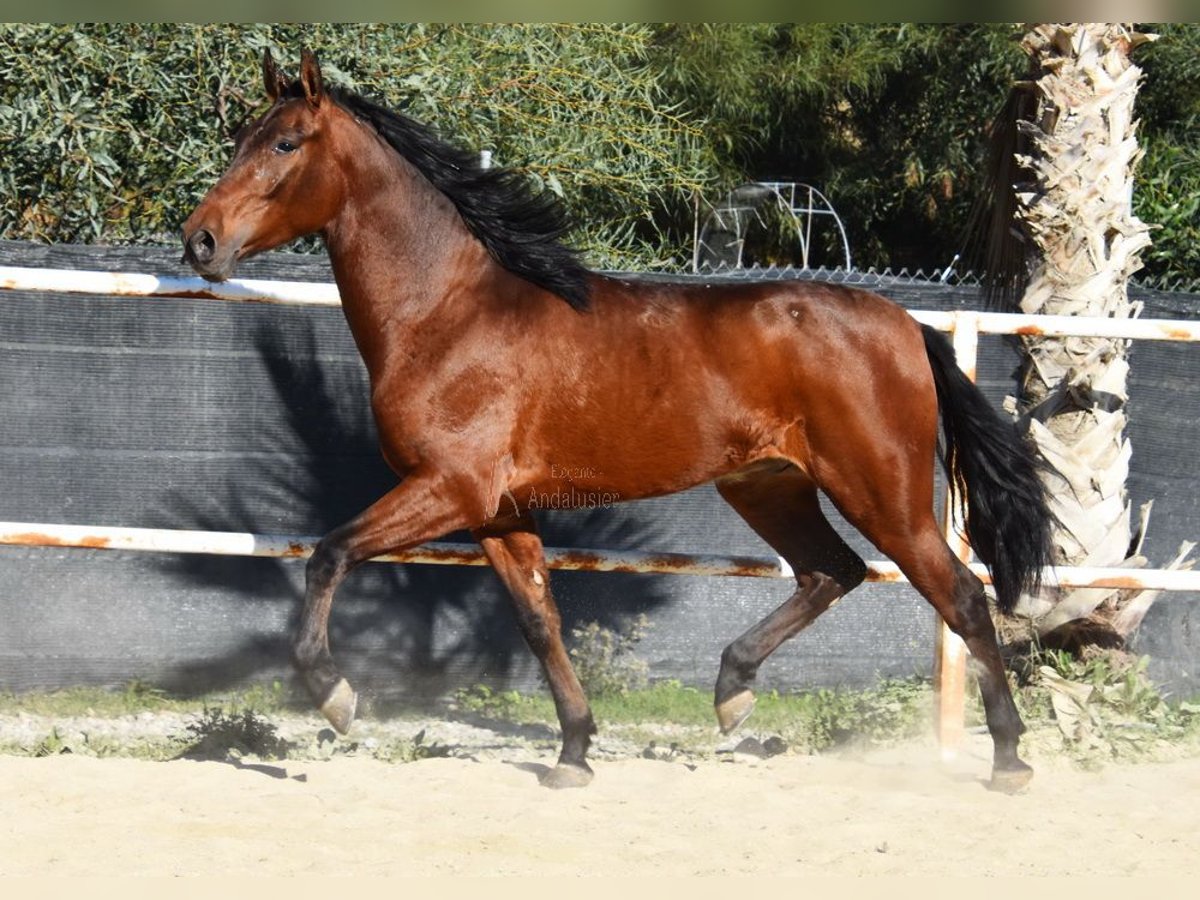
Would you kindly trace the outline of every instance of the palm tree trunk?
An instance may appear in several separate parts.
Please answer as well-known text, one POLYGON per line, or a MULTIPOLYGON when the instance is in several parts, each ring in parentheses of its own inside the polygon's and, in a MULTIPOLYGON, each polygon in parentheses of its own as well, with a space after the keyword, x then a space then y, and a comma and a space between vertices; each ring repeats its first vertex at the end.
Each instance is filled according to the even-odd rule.
MULTIPOLYGON (((1131 49, 1151 38, 1126 24, 1036 24, 1024 36, 1022 45, 1031 58, 1032 75, 1024 87, 1035 94, 1032 118, 1018 123, 1029 151, 1017 159, 1029 182, 1017 186, 1017 215, 1029 249, 1028 277, 1020 308, 1027 313, 1125 318, 1137 316, 1141 306, 1128 298, 1127 280, 1141 265, 1140 252, 1150 244, 1149 228, 1132 213, 1133 170, 1140 156, 1133 110, 1141 72, 1130 60, 1131 49)), ((1139 564, 1126 486, 1131 448, 1125 433, 1129 341, 1092 338, 1024 338, 1020 406, 1031 435, 1051 470, 1046 476, 1060 525, 1055 534, 1061 563, 1103 566, 1139 564)), ((1145 592, 1093 589, 1027 599, 1024 609, 1040 634, 1075 635, 1064 644, 1093 643, 1121 644, 1140 621, 1152 597, 1145 592)))

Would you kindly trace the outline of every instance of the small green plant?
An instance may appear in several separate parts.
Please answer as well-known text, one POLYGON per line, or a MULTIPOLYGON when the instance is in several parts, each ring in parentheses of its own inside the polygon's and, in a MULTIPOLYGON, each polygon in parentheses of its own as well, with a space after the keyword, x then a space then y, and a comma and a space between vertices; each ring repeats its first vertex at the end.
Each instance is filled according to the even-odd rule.
POLYGON ((815 752, 850 746, 862 748, 882 745, 916 737, 928 730, 931 719, 931 695, 928 683, 913 679, 887 679, 871 689, 856 691, 822 689, 811 693, 796 695, 800 708, 806 712, 804 727, 799 729, 797 744, 815 752))
POLYGON ((551 722, 555 720, 554 705, 548 695, 525 695, 515 690, 496 691, 486 685, 478 684, 471 687, 458 690, 453 696, 450 707, 454 711, 471 713, 485 718, 509 721, 520 724, 535 722, 551 722))
POLYGON ((33 749, 33 756, 38 757, 52 756, 68 752, 74 752, 56 726, 33 749))
POLYGON ((281 758, 287 755, 288 744, 278 734, 275 726, 252 710, 247 709, 231 714, 222 709, 206 707, 200 720, 187 724, 186 730, 190 737, 184 737, 189 746, 179 755, 186 758, 211 759, 224 759, 231 755, 249 755, 265 758, 281 758))
POLYGON ((1063 650, 1036 648, 1017 662, 1018 702, 1023 714, 1031 720, 1048 719, 1056 723, 1063 749, 1080 764, 1094 765, 1106 760, 1145 757, 1161 749, 1168 742, 1178 742, 1196 737, 1200 729, 1200 707, 1187 703, 1171 705, 1147 676, 1148 658, 1113 650, 1090 649, 1078 656, 1063 650))
POLYGON ((434 758, 445 758, 453 755, 452 748, 435 741, 426 744, 424 728, 410 739, 390 742, 374 750, 373 754, 375 758, 385 762, 408 763, 434 758))
POLYGON ((650 622, 642 613, 621 630, 613 630, 594 621, 571 630, 572 645, 569 652, 577 675, 586 693, 592 697, 601 697, 644 689, 648 683, 649 664, 633 655, 633 650, 649 630, 650 622))
POLYGON ((167 702, 167 695, 165 691, 150 684, 139 678, 134 678, 125 684, 121 693, 121 701, 129 712, 139 712, 164 707, 167 702))

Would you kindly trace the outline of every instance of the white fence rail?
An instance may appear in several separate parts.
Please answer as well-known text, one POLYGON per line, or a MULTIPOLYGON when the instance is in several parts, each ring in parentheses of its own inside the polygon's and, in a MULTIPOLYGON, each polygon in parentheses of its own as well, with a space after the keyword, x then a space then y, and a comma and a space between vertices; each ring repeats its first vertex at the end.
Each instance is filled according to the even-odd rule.
MULTIPOLYGON (((0 545, 74 548, 119 551, 304 559, 311 555, 319 536, 268 535, 240 532, 181 530, 0 521, 0 545)), ((548 567, 558 570, 788 579, 794 574, 786 561, 777 556, 740 556, 564 548, 546 548, 548 567)), ((1047 568, 1044 573, 1045 585, 1076 588, 1145 589, 1173 591, 1200 591, 1200 572, 1190 570, 1089 567, 1047 568)), ((433 542, 410 550, 378 556, 370 562, 481 566, 489 564, 477 543, 433 542)), ((868 562, 867 582, 895 583, 908 581, 895 564, 889 561, 868 562)), ((984 564, 971 562, 968 567, 987 584, 992 582, 984 564)))
MULTIPOLYGON (((0 289, 126 297, 194 298, 309 306, 340 307, 340 296, 335 285, 329 283, 231 279, 225 282, 213 283, 197 277, 158 276, 150 274, 63 270, 0 266, 0 289)), ((974 319, 976 331, 981 334, 1012 334, 1036 336, 1082 336, 1200 342, 1200 322, 1181 320, 1121 319, 980 312, 912 311, 913 318, 944 331, 955 331, 967 317, 974 319)))
MULTIPOLYGON (((340 300, 335 284, 234 279, 217 285, 198 278, 119 273, 0 267, 0 290, 46 292, 125 297, 177 297, 316 306, 339 306, 340 300)), ((0 544, 75 547, 113 550, 302 558, 311 554, 315 537, 5 522, 0 522, 0 544)), ((1097 337, 1190 342, 1200 341, 1200 321, 1044 316, 969 311, 943 312, 912 311, 915 319, 952 334, 960 367, 974 380, 979 334, 1097 337)), ((786 562, 777 557, 730 557, 688 554, 547 548, 547 561, 552 569, 786 578, 792 574, 786 562)), ((1200 591, 1200 572, 1160 569, 1063 567, 1045 572, 1046 583, 1068 587, 1137 588, 1171 591, 1200 591)), ((938 629, 935 672, 939 695, 938 730, 944 753, 951 755, 962 737, 965 647, 944 625, 938 629)), ((438 542, 377 559, 381 562, 484 565, 483 553, 474 545, 438 542)), ((868 580, 890 582, 906 580, 890 561, 868 561, 868 580)), ((947 512, 947 536, 965 561, 970 551, 953 533, 947 512)), ((983 565, 970 564, 979 577, 989 580, 983 565)))

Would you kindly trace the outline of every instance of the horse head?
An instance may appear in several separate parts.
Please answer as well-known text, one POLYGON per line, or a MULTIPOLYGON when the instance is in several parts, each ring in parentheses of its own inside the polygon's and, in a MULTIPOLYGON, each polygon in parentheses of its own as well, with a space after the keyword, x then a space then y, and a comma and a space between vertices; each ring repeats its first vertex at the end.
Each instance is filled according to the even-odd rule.
POLYGON ((264 54, 262 69, 270 109, 237 132, 233 162, 183 225, 184 260, 209 281, 220 281, 230 277, 239 259, 273 248, 301 236, 321 231, 339 209, 340 186, 336 167, 325 164, 337 141, 333 118, 345 115, 328 99, 316 56, 309 49, 302 52, 299 77, 291 81, 280 72, 268 49, 264 54))

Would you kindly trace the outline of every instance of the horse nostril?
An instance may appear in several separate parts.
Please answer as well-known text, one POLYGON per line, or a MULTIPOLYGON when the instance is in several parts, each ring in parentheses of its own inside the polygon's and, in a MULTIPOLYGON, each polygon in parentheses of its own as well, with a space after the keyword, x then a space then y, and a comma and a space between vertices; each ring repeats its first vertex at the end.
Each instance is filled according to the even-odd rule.
POLYGON ((211 233, 204 229, 200 229, 192 235, 188 242, 188 247, 194 260, 199 263, 204 264, 210 262, 215 254, 216 244, 215 239, 211 233))

